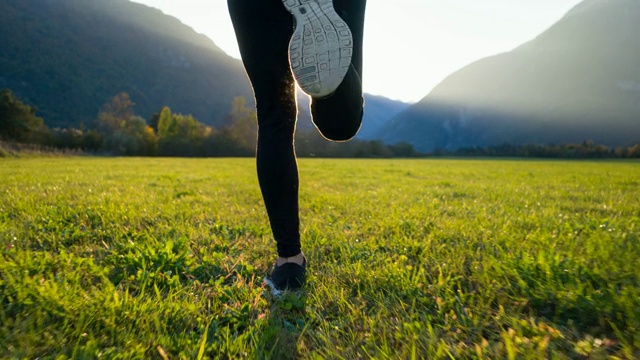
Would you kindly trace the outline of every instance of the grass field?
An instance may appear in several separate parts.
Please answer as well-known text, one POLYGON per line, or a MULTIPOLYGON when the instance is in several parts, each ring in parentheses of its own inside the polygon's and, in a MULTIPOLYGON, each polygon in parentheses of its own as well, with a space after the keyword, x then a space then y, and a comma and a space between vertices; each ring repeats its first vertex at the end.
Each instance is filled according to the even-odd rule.
POLYGON ((260 286, 276 256, 261 199, 253 159, 130 159, 77 157, 73 158, 0 159, 0 358, 137 358, 141 359, 262 358, 364 359, 411 358, 564 359, 640 358, 640 162, 601 162, 457 160, 300 160, 302 243, 310 263, 310 281, 302 295, 289 294, 277 300, 260 286))

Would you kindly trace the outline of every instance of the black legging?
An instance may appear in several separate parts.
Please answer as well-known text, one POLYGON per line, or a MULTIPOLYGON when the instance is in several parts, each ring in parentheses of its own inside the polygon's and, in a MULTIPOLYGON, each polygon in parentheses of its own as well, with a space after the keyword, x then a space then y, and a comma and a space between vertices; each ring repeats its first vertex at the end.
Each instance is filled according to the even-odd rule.
MULTIPOLYGON (((228 0, 228 6, 245 68, 253 87, 257 107, 258 129, 257 168, 259 182, 274 237, 277 243, 278 255, 282 257, 293 257, 301 252, 299 225, 298 189, 299 183, 294 144, 294 136, 297 110, 295 98, 295 83, 289 67, 288 45, 294 30, 293 16, 287 11, 280 0, 228 0)), ((363 113, 362 91, 360 78, 362 73, 362 43, 366 0, 334 0, 334 8, 350 27, 354 40, 353 68, 333 95, 324 99, 312 99, 311 107, 314 124, 323 135, 332 140, 347 140, 353 137, 360 126, 363 113)))

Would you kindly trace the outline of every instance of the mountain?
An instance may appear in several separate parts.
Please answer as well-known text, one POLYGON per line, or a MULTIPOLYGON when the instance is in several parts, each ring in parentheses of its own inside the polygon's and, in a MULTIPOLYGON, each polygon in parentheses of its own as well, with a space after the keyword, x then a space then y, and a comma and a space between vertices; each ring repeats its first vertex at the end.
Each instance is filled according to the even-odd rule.
MULTIPOLYGON (((135 104, 136 113, 146 118, 168 105, 173 112, 193 115, 201 122, 212 125, 222 125, 234 97, 243 96, 252 104, 253 95, 241 61, 229 57, 208 38, 196 32, 176 19, 150 7, 124 0, 0 0, 0 88, 8 87, 22 100, 37 107, 49 127, 90 125, 103 104, 121 92, 127 92, 135 104)), ((365 119, 357 138, 372 139, 377 130, 408 105, 382 97, 365 94, 366 104, 365 119)), ((310 119, 308 97, 300 92, 298 128, 304 131, 314 129, 310 119)))
POLYGON ((201 121, 210 124, 220 123, 230 108, 233 97, 242 96, 252 100, 252 93, 241 62, 228 56, 206 37, 197 33, 176 19, 150 7, 122 0, 0 0, 0 88, 8 87, 24 101, 37 106, 39 115, 43 117, 49 126, 77 126, 81 123, 90 124, 103 104, 120 92, 128 92, 136 106, 135 112, 147 118, 166 104, 175 112, 192 114, 201 121))
POLYGON ((371 140, 378 139, 378 131, 386 125, 398 114, 409 107, 411 105, 404 102, 388 99, 387 97, 365 94, 365 109, 362 126, 355 138, 366 140, 371 140))
MULTIPOLYGON (((365 104, 365 110, 361 128, 356 136, 356 139, 367 140, 372 140, 377 139, 377 132, 391 120, 396 115, 410 106, 410 104, 380 96, 368 94, 364 94, 365 104)), ((297 96, 298 100, 298 118, 297 129, 303 131, 309 131, 315 128, 311 121, 309 107, 310 102, 308 96, 299 91, 297 96)))
POLYGON ((575 7, 557 23, 533 40, 509 52, 486 58, 471 64, 448 77, 419 102, 399 114, 378 131, 377 135, 389 144, 407 140, 421 151, 432 151, 437 148, 452 149, 463 147, 496 145, 504 143, 522 144, 529 143, 541 144, 592 141, 611 146, 627 145, 640 140, 640 2, 636 0, 586 0, 575 7))

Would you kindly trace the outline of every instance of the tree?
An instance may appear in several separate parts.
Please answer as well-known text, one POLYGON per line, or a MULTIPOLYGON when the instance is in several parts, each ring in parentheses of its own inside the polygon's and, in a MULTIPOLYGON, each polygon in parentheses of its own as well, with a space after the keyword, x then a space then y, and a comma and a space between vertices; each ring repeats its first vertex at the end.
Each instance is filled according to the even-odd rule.
POLYGON ((214 132, 213 128, 206 126, 190 115, 172 114, 168 107, 164 107, 159 113, 157 122, 158 146, 158 152, 160 155, 173 156, 203 156, 205 152, 203 147, 206 139, 214 132))
POLYGON ((418 152, 417 152, 412 144, 408 142, 401 142, 394 145, 390 145, 389 148, 392 153, 394 157, 414 157, 418 155, 418 152))
POLYGON ((127 93, 124 92, 117 95, 108 102, 104 104, 98 115, 97 122, 97 126, 98 132, 104 136, 104 144, 107 150, 115 154, 122 155, 155 155, 158 141, 156 134, 152 128, 148 126, 145 119, 135 115, 133 110, 134 104, 127 93))
POLYGON ((32 107, 23 103, 8 89, 4 89, 0 91, 0 138, 22 142, 38 142, 46 129, 42 118, 36 116, 36 110, 32 107))
POLYGON ((97 122, 97 127, 100 132, 104 134, 111 134, 119 129, 124 122, 131 118, 134 114, 133 108, 135 104, 131 100, 128 94, 123 92, 113 97, 110 102, 104 104, 98 115, 97 122))
POLYGON ((169 108, 165 106, 160 112, 158 118, 157 133, 159 138, 166 138, 175 135, 176 128, 175 120, 169 108))
POLYGON ((110 150, 119 155, 154 155, 156 150, 157 142, 157 138, 152 128, 146 124, 145 120, 138 116, 132 116, 122 123, 120 128, 111 135, 108 139, 108 146, 110 150))
POLYGON ((160 112, 156 112, 150 117, 149 122, 150 127, 151 127, 156 134, 158 133, 158 128, 160 116, 160 112))
POLYGON ((254 152, 257 144, 257 115, 254 109, 246 106, 246 100, 242 97, 235 97, 232 103, 232 109, 228 116, 229 125, 224 130, 229 139, 242 149, 246 151, 254 152))

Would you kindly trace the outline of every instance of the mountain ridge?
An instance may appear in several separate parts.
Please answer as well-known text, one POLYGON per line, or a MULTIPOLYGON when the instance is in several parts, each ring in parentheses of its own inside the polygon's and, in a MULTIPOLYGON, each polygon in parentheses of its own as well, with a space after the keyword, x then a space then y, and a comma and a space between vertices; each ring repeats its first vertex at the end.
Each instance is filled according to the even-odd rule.
POLYGON ((599 0, 588 0, 571 9, 565 17, 535 38, 511 51, 478 60, 450 75, 419 102, 395 117, 377 133, 386 143, 408 141, 421 151, 432 151, 438 148, 449 149, 473 146, 490 146, 505 143, 563 143, 590 140, 612 146, 629 144, 640 140, 640 91, 640 69, 636 64, 640 62, 640 44, 635 39, 636 25, 640 18, 640 4, 632 0, 621 0, 614 2, 599 0))
POLYGON ((227 55, 209 39, 156 9, 124 0, 23 0, 19 2, 0 0, 0 32, 5 50, 0 55, 0 86, 8 87, 26 101, 36 105, 47 122, 55 126, 76 125, 92 121, 102 104, 118 93, 127 92, 135 103, 137 112, 147 118, 165 104, 178 112, 191 113, 206 123, 213 124, 222 120, 235 96, 251 97, 251 90, 241 63, 227 55))
MULTIPOLYGON (((192 115, 205 124, 216 126, 224 125, 234 97, 243 96, 249 105, 253 104, 253 94, 241 61, 230 57, 203 34, 199 34, 178 19, 147 5, 121 0, 0 0, 0 88, 8 87, 22 100, 37 107, 39 113, 50 127, 67 127, 90 126, 102 105, 121 92, 127 92, 136 106, 134 111, 147 119, 164 106, 170 107, 173 112, 192 115)), ((375 131, 407 104, 382 97, 365 94, 366 104, 364 123, 357 138, 370 139, 375 131)), ((313 129, 308 110, 308 97, 299 95, 299 129, 306 131, 313 129)))

